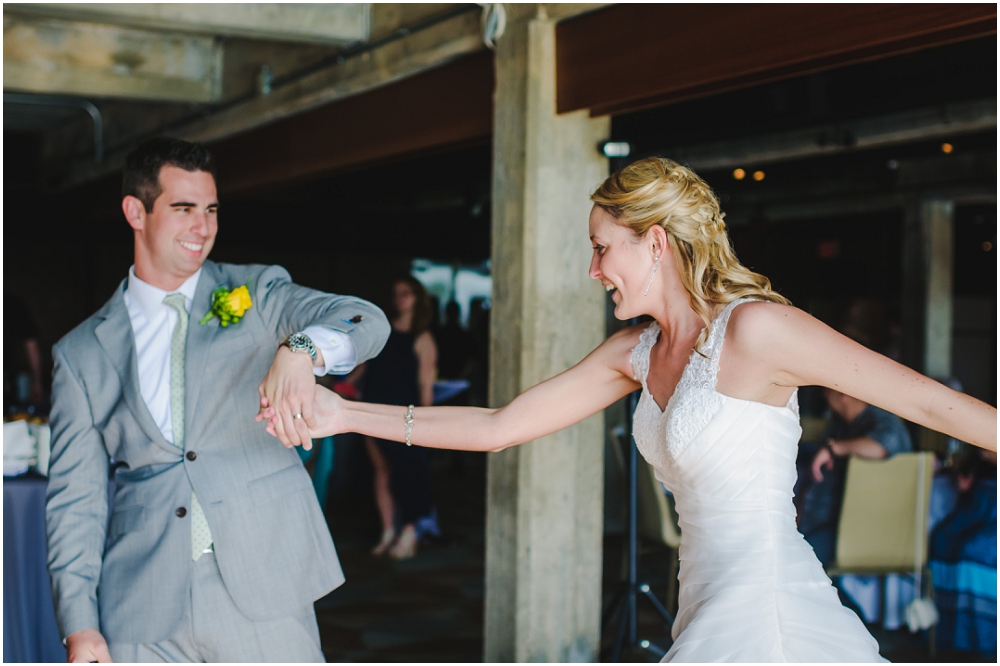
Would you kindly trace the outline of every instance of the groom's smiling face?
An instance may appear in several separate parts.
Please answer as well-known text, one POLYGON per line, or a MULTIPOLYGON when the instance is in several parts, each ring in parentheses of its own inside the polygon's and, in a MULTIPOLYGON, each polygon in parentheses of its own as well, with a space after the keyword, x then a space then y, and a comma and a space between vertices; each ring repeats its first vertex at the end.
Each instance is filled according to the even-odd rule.
POLYGON ((160 195, 155 199, 152 211, 147 211, 137 199, 132 198, 141 209, 135 211, 135 221, 126 213, 136 233, 136 269, 138 277, 154 285, 167 290, 175 289, 200 268, 212 248, 218 229, 218 203, 215 183, 212 174, 201 171, 190 171, 167 165, 162 168, 159 175, 160 195))

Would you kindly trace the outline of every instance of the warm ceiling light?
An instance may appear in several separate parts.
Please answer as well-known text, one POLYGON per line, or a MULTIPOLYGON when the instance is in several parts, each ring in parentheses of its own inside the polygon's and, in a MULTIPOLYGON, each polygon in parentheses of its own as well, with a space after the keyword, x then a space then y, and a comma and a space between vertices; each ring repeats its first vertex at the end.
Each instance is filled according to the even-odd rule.
POLYGON ((946 142, 941 145, 941 149, 943 153, 948 154, 952 153, 954 149, 953 145, 949 143, 946 142))
POLYGON ((989 252, 993 249, 993 245, 990 241, 986 241, 982 243, 982 248, 984 252, 989 252))
POLYGON ((745 170, 741 168, 738 168, 733 171, 733 178, 737 180, 742 180, 745 178, 746 174, 745 170))
POLYGON ((757 170, 753 174, 753 179, 758 182, 763 180, 765 177, 765 173, 762 171, 757 170))

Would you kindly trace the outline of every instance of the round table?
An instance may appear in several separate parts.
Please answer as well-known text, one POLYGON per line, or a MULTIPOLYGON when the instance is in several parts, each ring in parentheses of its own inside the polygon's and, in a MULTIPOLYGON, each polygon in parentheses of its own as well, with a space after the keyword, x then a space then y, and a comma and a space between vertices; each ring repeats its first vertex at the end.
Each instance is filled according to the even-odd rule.
POLYGON ((4 478, 3 525, 4 574, 3 595, 3 662, 64 662, 66 657, 55 619, 49 578, 46 566, 45 508, 46 478, 28 475, 14 478, 4 478))

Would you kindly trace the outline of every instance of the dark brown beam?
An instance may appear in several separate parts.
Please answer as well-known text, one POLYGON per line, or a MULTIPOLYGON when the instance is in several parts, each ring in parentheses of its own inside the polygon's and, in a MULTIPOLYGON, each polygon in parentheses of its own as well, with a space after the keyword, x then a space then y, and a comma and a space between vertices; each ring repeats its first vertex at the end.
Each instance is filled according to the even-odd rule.
POLYGON ((469 56, 421 74, 353 97, 284 119, 210 145, 218 161, 220 191, 228 195, 255 189, 268 188, 407 157, 487 140, 492 134, 494 69, 492 53, 487 52, 469 56))
POLYGON ((710 95, 739 88, 996 33, 996 4, 802 4, 667 4, 619 5, 564 21, 557 28, 557 109, 560 114, 587 108, 593 116, 618 113, 710 95))

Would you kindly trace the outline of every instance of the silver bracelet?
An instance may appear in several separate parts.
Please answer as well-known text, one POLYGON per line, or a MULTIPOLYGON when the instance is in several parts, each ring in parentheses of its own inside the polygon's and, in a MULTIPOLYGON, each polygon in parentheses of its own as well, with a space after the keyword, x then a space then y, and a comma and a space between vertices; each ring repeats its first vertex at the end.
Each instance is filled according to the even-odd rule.
POLYGON ((414 405, 410 404, 407 409, 404 416, 405 438, 405 442, 407 446, 412 446, 411 437, 412 430, 414 423, 414 405))

